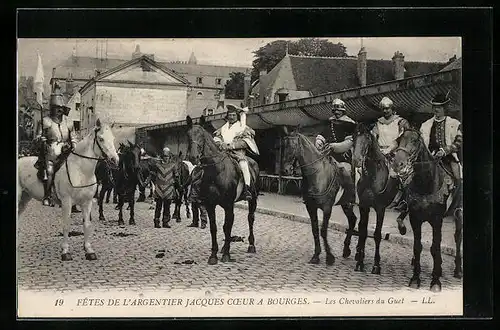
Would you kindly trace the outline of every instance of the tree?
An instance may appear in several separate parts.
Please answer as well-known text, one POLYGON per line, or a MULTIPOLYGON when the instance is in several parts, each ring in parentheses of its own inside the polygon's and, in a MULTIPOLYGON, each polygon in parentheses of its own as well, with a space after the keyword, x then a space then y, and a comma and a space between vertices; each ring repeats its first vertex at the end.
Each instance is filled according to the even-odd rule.
POLYGON ((241 72, 233 72, 229 74, 230 78, 226 83, 225 86, 225 98, 230 99, 243 99, 244 97, 244 78, 245 74, 241 72))
POLYGON ((252 82, 258 79, 261 70, 270 71, 281 61, 286 54, 287 46, 289 55, 315 56, 330 57, 347 57, 346 48, 342 43, 332 43, 326 39, 312 38, 304 38, 297 41, 291 41, 279 40, 269 43, 253 52, 255 59, 252 64, 253 64, 251 79, 252 82))

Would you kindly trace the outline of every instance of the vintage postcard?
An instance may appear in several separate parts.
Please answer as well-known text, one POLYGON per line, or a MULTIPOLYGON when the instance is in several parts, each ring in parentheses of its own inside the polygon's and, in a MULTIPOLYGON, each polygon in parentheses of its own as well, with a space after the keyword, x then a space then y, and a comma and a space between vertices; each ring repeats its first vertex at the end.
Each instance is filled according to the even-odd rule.
POLYGON ((309 38, 157 39, 18 39, 18 130, 17 309, 19 318, 140 317, 162 318, 169 317, 433 316, 463 315, 463 269, 468 263, 462 260, 462 50, 460 37, 309 38))

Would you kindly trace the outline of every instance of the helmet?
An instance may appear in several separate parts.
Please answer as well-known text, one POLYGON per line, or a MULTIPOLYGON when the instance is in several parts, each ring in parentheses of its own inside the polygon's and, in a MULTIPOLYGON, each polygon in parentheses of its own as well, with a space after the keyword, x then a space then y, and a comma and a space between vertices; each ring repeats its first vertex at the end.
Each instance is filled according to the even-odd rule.
POLYGON ((170 154, 170 150, 166 145, 163 149, 163 154, 166 155, 170 154))
POLYGON ((386 97, 385 97, 380 101, 379 105, 381 109, 391 108, 393 106, 393 102, 390 98, 386 97))
POLYGON ((69 112, 70 108, 65 104, 63 95, 59 93, 52 93, 50 97, 50 101, 49 103, 51 111, 57 107, 62 108, 63 111, 66 116, 69 112))
POLYGON ((332 101, 333 111, 337 111, 338 110, 343 111, 345 112, 346 110, 345 106, 345 102, 340 99, 337 98, 332 101))

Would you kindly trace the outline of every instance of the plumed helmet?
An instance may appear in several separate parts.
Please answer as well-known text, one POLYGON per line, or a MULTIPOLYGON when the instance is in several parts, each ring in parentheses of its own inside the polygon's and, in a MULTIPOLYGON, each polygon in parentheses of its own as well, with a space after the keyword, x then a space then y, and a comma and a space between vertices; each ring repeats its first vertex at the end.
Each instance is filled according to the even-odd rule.
POLYGON ((332 101, 333 111, 337 111, 338 110, 346 112, 345 102, 340 99, 337 98, 332 101))
POLYGON ((393 106, 393 102, 390 98, 386 97, 385 97, 380 101, 379 105, 381 109, 392 108, 393 106))
POLYGON ((451 100, 449 97, 449 91, 447 94, 441 93, 436 94, 432 100, 431 99, 431 104, 434 105, 438 106, 442 106, 449 103, 451 100))

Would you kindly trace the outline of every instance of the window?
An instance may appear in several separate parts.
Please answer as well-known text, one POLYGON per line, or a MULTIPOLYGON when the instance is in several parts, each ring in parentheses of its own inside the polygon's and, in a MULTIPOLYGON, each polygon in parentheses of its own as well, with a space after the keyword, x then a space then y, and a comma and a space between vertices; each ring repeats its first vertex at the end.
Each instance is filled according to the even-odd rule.
POLYGON ((221 85, 222 83, 222 79, 221 78, 217 78, 215 79, 216 85, 221 85))
POLYGON ((204 92, 198 91, 196 95, 197 100, 198 99, 201 99, 203 97, 203 93, 204 92))
POLYGON ((73 121, 74 130, 76 131, 80 131, 80 121, 73 121))
POLYGON ((198 77, 196 78, 197 84, 202 84, 202 77, 198 77))
POLYGON ((213 115, 214 110, 212 109, 208 109, 208 115, 213 115))

